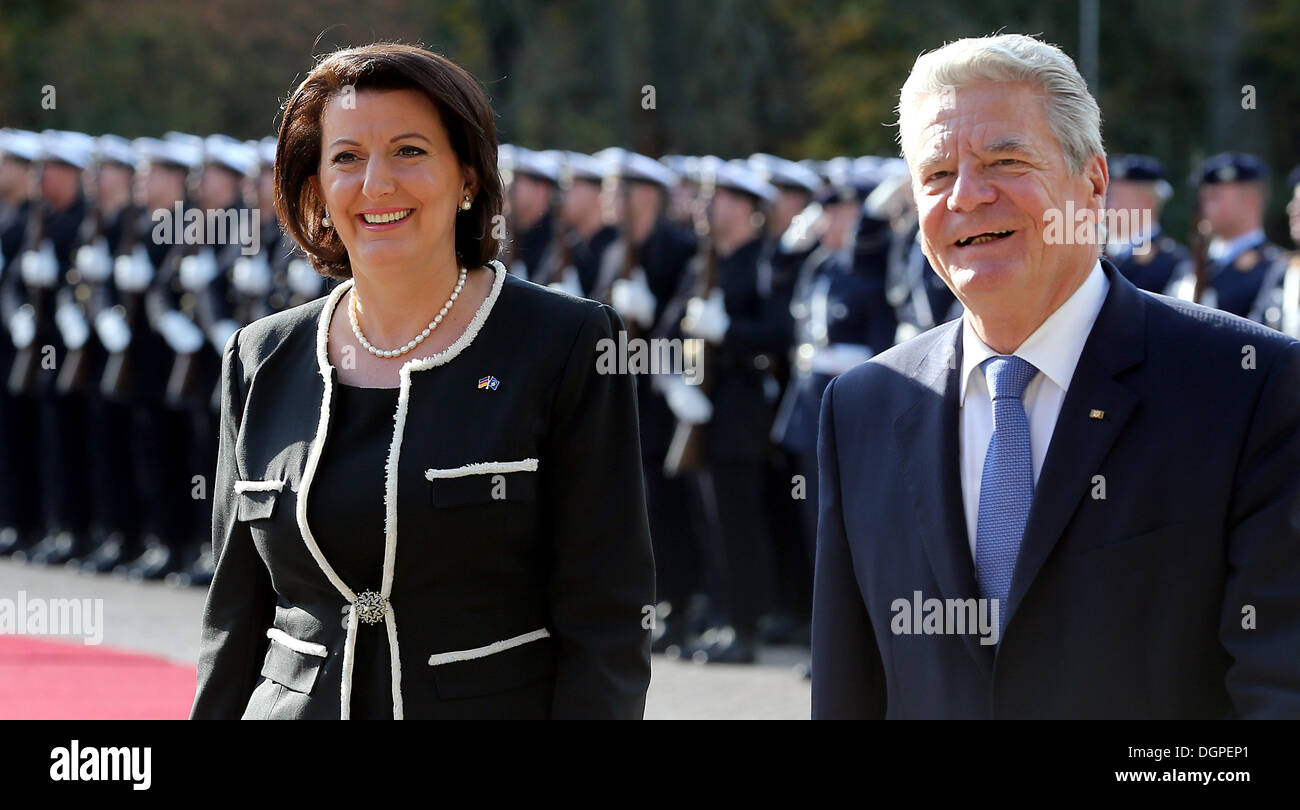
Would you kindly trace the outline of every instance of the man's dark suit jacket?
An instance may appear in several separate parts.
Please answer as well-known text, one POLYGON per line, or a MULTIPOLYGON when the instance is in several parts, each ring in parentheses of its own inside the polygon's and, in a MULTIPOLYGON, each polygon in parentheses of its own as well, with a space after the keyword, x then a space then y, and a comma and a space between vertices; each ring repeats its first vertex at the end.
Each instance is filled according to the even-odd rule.
POLYGON ((814 595, 812 711, 815 718, 1200 718, 1300 716, 1300 343, 1234 316, 1138 290, 1103 260, 1110 288, 1074 373, 1040 474, 1004 612, 1007 621, 998 646, 980 645, 978 634, 893 634, 894 599, 979 597, 962 505, 958 420, 961 319, 942 325, 839 376, 824 393, 820 432, 821 501, 814 595))
MULTIPOLYGON (((405 363, 388 470, 376 469, 395 504, 395 556, 391 595, 400 659, 400 689, 405 718, 641 718, 650 675, 647 605, 654 603, 654 569, 645 509, 633 378, 597 373, 597 351, 624 326, 613 309, 522 282, 493 261, 496 278, 491 294, 460 339, 436 358, 405 363), (433 525, 432 535, 413 527, 433 525)), ((346 675, 344 622, 350 604, 316 558, 304 503, 332 494, 310 486, 322 438, 331 434, 329 402, 339 376, 325 355, 328 317, 352 282, 345 282, 327 297, 257 321, 235 332, 224 353, 220 457, 214 491, 213 539, 216 569, 205 608, 193 718, 339 718, 346 675)), ((357 661, 353 667, 388 672, 391 661, 357 661)), ((383 623, 357 632, 384 633, 383 623)), ((350 707, 374 695, 352 695, 350 707)))

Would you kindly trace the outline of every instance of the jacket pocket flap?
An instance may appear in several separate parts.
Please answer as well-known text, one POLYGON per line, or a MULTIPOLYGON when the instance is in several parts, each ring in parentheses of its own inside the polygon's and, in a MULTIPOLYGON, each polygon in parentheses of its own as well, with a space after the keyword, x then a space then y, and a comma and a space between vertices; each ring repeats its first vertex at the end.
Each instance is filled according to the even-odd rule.
MULTIPOLYGON (((540 638, 501 651, 463 660, 457 660, 431 666, 439 698, 452 699, 492 694, 527 685, 550 675, 555 672, 554 647, 549 638, 540 638)), ((435 654, 434 659, 448 654, 435 654)))
POLYGON ((273 513, 278 493, 271 491, 264 491, 260 492, 246 492, 240 493, 236 516, 237 520, 248 521, 270 518, 273 513))
MULTIPOLYGON (((316 654, 321 651, 304 652, 294 649, 273 636, 268 648, 261 671, 261 675, 294 691, 310 695, 320 668, 325 659, 322 655, 316 654)), ((289 641, 303 646, 303 649, 320 646, 298 641, 290 638, 289 641)))
POLYGON ((536 498, 537 482, 537 459, 525 459, 520 461, 474 464, 452 469, 428 469, 425 474, 431 485, 433 507, 445 507, 494 501, 532 500, 536 498))

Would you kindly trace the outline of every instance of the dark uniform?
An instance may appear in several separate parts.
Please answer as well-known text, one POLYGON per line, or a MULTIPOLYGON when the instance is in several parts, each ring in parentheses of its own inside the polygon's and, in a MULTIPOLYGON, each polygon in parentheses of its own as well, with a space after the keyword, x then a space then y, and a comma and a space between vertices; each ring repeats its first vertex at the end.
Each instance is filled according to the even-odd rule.
MULTIPOLYGON (((672 170, 649 157, 613 147, 596 155, 610 182, 651 184, 660 190, 661 201, 649 233, 637 242, 628 225, 629 210, 624 209, 625 219, 618 224, 598 258, 594 275, 586 294, 619 308, 631 338, 652 339, 675 336, 683 302, 675 299, 688 275, 688 268, 698 249, 694 234, 665 217, 662 200, 678 181, 672 170), (639 296, 640 310, 634 313, 620 297, 623 288, 634 289, 639 296)), ((700 587, 701 511, 686 477, 665 474, 665 462, 677 423, 650 374, 638 376, 637 395, 641 448, 651 534, 655 552, 657 600, 663 620, 654 643, 656 650, 683 649, 685 640, 683 621, 691 595, 700 587)))
MULTIPOLYGON (((8 383, 16 353, 6 319, 0 333, 0 555, 7 555, 35 544, 43 534, 35 476, 30 473, 36 466, 35 440, 38 422, 31 397, 12 395, 8 383)), ((0 289, 10 274, 19 272, 18 259, 35 202, 27 196, 32 164, 40 157, 40 137, 36 133, 4 129, 0 134, 0 159, 10 163, 16 179, 24 188, 4 189, 10 200, 0 200, 0 289)))
MULTIPOLYGON (((1140 232, 1141 223, 1129 222, 1130 233, 1111 235, 1112 241, 1106 246, 1106 255, 1129 281, 1141 289, 1157 293, 1165 293, 1179 269, 1189 258, 1187 251, 1173 239, 1162 232, 1159 222, 1154 220, 1149 234, 1140 232)), ((1112 188, 1118 183, 1147 184, 1161 201, 1166 200, 1172 191, 1166 177, 1164 166, 1155 158, 1144 155, 1114 155, 1108 161, 1112 188)), ((1124 221, 1131 219, 1130 212, 1122 212, 1124 221)), ((1151 217, 1158 217, 1158 211, 1152 210, 1151 217)))
MULTIPOLYGON (((1286 268, 1283 251, 1268 241, 1260 222, 1256 229, 1229 240, 1214 239, 1207 250, 1206 287, 1201 298, 1201 303, 1280 329, 1282 318, 1282 277, 1286 268)), ((1206 160, 1197 178, 1202 186, 1223 183, 1265 182, 1268 168, 1255 156, 1242 153, 1222 153, 1206 160)), ((1170 290, 1180 297, 1191 299, 1190 290, 1194 285, 1192 264, 1189 260, 1176 274, 1170 290)))
MULTIPOLYGON (((780 288, 760 269, 765 243, 760 231, 751 240, 717 259, 716 286, 706 294, 698 280, 690 286, 694 299, 688 303, 681 329, 686 336, 707 340, 711 357, 703 384, 712 406, 712 416, 704 430, 703 468, 694 476, 709 528, 706 546, 714 603, 722 606, 735 635, 704 639, 699 652, 709 661, 745 663, 755 660, 759 620, 773 605, 773 572, 772 545, 765 505, 771 428, 779 388, 774 375, 775 362, 789 353, 794 327, 790 311, 793 277, 784 277, 780 288), (725 315, 725 327, 718 341, 716 308, 719 295, 725 315)), ((741 161, 719 162, 704 168, 715 186, 753 198, 756 207, 775 198, 775 189, 741 161)))
POLYGON ((74 296, 80 280, 72 257, 89 207, 81 190, 80 174, 91 162, 95 141, 82 133, 48 131, 42 134, 42 172, 74 170, 78 176, 72 199, 61 201, 41 198, 32 210, 22 248, 3 274, 3 314, 17 350, 9 380, 11 393, 33 407, 37 417, 35 468, 44 537, 34 547, 14 551, 15 558, 44 563, 60 563, 87 551, 90 541, 90 493, 84 456, 86 446, 87 402, 76 373, 84 367, 84 351, 90 332, 74 296))

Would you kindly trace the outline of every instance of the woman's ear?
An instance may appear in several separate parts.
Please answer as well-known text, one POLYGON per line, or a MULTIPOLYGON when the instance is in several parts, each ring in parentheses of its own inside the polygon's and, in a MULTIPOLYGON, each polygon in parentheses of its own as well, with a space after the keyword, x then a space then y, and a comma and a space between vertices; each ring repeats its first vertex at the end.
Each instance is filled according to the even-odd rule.
POLYGON ((318 175, 311 175, 308 179, 317 197, 323 201, 323 197, 321 193, 320 185, 318 175))
POLYGON ((462 167, 463 187, 472 199, 476 197, 478 192, 478 181, 477 174, 472 167, 462 167))

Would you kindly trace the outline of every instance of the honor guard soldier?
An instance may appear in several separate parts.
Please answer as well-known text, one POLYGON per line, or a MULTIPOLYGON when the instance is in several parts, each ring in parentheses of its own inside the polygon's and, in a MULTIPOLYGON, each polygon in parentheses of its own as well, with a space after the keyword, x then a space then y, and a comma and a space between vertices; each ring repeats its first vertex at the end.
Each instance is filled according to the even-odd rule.
MULTIPOLYGON (((600 199, 603 221, 615 223, 615 238, 601 254, 589 297, 610 304, 620 313, 627 327, 627 341, 670 337, 673 328, 667 308, 683 282, 697 247, 695 234, 667 218, 668 195, 678 186, 679 177, 659 160, 613 146, 592 156, 601 164, 602 188, 600 199)), ((637 392, 640 435, 649 520, 656 561, 657 600, 664 620, 657 623, 653 650, 674 653, 683 650, 685 638, 683 619, 691 595, 697 584, 701 540, 694 518, 698 514, 686 478, 665 473, 665 460, 677 422, 655 383, 664 378, 645 375, 638 378, 637 392)))
POLYGON ((91 331, 73 292, 80 282, 73 255, 88 209, 81 178, 93 157, 94 139, 82 133, 47 130, 41 134, 40 198, 29 219, 23 249, 3 275, 3 311, 16 352, 9 379, 11 393, 29 398, 36 408, 38 423, 35 472, 38 483, 45 537, 33 547, 15 551, 13 557, 41 564, 60 564, 89 551, 90 495, 84 460, 86 444, 86 400, 79 380, 85 369, 85 349, 91 331))
POLYGON ((535 280, 549 274, 541 267, 554 234, 555 222, 553 211, 559 178, 559 164, 553 155, 510 145, 501 145, 498 163, 507 193, 507 208, 508 256, 504 264, 510 272, 527 280, 535 280))
POLYGON ((1281 250, 1268 242, 1263 229, 1264 213, 1268 197, 1266 165, 1256 156, 1244 153, 1222 153, 1206 160, 1197 175, 1199 210, 1194 218, 1197 227, 1210 239, 1201 257, 1196 250, 1172 282, 1171 293, 1187 300, 1194 300, 1276 328, 1281 327, 1281 250), (1199 279, 1196 270, 1198 263, 1205 269, 1199 279))
POLYGON ((554 256, 550 263, 559 270, 556 277, 548 280, 548 285, 579 297, 592 297, 603 254, 618 236, 618 229, 609 220, 600 198, 603 181, 603 164, 592 156, 568 151, 563 156, 560 178, 561 200, 558 217, 563 228, 553 243, 554 256))
POLYGON ((711 161, 701 169, 705 185, 714 188, 709 204, 709 238, 716 260, 697 267, 680 325, 683 336, 704 342, 703 375, 698 386, 677 377, 666 398, 682 425, 702 434, 702 464, 693 477, 710 522, 710 577, 715 605, 723 605, 730 626, 703 638, 693 657, 720 663, 752 663, 757 653, 759 620, 770 608, 772 596, 772 552, 764 506, 767 457, 777 388, 772 372, 774 359, 788 353, 792 337, 789 288, 767 289, 759 272, 764 243, 763 211, 777 200, 777 189, 758 176, 745 161, 711 161))
POLYGON ((85 572, 109 572, 138 549, 139 506, 131 456, 131 406, 114 385, 104 386, 105 378, 119 376, 129 328, 125 326, 125 311, 113 278, 114 260, 128 240, 137 240, 140 210, 132 203, 137 158, 130 142, 113 134, 97 138, 92 172, 92 204, 75 254, 76 286, 63 293, 75 292, 74 302, 92 328, 84 349, 86 367, 76 382, 88 404, 88 441, 85 451, 85 463, 90 479, 93 551, 81 559, 68 561, 85 572))
MULTIPOLYGON (((761 641, 772 644, 808 644, 807 621, 811 597, 811 570, 805 550, 816 536, 806 536, 802 507, 807 505, 791 495, 801 473, 797 458, 775 439, 769 447, 765 502, 774 558, 774 578, 773 613, 760 620, 761 641)), ((823 187, 822 178, 813 170, 796 162, 766 153, 754 153, 746 161, 756 174, 777 189, 777 199, 766 209, 764 248, 759 267, 761 285, 768 289, 794 290, 804 255, 782 249, 782 238, 791 228, 792 222, 812 205, 815 194, 823 187)), ((773 356, 772 373, 778 388, 777 402, 783 402, 789 394, 792 376, 790 355, 773 356)))
MULTIPOLYGON (((793 377, 774 422, 772 436, 794 459, 794 469, 804 483, 799 536, 804 539, 797 569, 810 591, 815 548, 818 500, 817 427, 822 392, 833 377, 891 346, 896 324, 894 314, 885 297, 885 273, 892 237, 889 219, 876 210, 864 211, 865 202, 885 178, 897 173, 893 163, 839 159, 828 165, 829 183, 816 199, 823 216, 811 229, 821 237, 800 270, 800 284, 790 307, 795 319, 796 347, 793 352, 793 377)), ((782 570, 795 569, 796 560, 790 559, 782 570)))
MULTIPOLYGON (((39 493, 35 485, 37 417, 31 397, 11 395, 8 384, 16 352, 5 318, 5 328, 0 330, 0 555, 7 555, 35 544, 44 535, 39 506, 39 493)), ((6 129, 0 131, 0 290, 9 274, 20 272, 17 258, 25 240, 28 222, 34 205, 35 167, 41 153, 40 136, 34 132, 6 129)))
POLYGON ((191 480, 187 462, 189 427, 185 414, 167 405, 167 389, 178 349, 191 351, 203 341, 202 332, 180 313, 163 305, 174 291, 170 289, 181 257, 187 250, 183 237, 184 221, 174 221, 178 204, 182 212, 192 208, 187 196, 188 178, 202 163, 202 140, 172 135, 164 139, 140 138, 133 142, 138 158, 136 196, 141 212, 135 240, 122 242, 114 261, 114 279, 123 313, 117 340, 123 362, 117 366, 118 373, 104 378, 103 385, 131 404, 131 455, 141 506, 141 536, 136 553, 114 568, 114 573, 134 579, 158 579, 180 565, 176 552, 192 532, 191 480))
POLYGON ((1165 204, 1172 195, 1172 186, 1168 183, 1163 165, 1155 158, 1143 155, 1116 155, 1109 160, 1110 182, 1107 193, 1108 223, 1110 227, 1105 253, 1127 279, 1142 289, 1163 294, 1170 284, 1176 269, 1188 260, 1187 251, 1164 232, 1160 224, 1160 215, 1165 204))
POLYGON ((175 570, 166 572, 172 584, 207 584, 214 568, 210 548, 211 498, 207 490, 216 476, 220 359, 229 338, 240 326, 235 320, 231 277, 235 264, 253 245, 247 241, 261 236, 251 232, 255 223, 244 197, 244 178, 257 169, 257 153, 242 142, 223 135, 212 135, 203 140, 203 163, 198 180, 197 200, 205 221, 203 243, 181 258, 171 284, 174 297, 164 295, 157 298, 161 306, 185 317, 199 329, 204 339, 200 347, 188 355, 178 352, 169 381, 168 404, 185 412, 188 420, 188 473, 193 486, 188 534, 172 547, 175 570))

